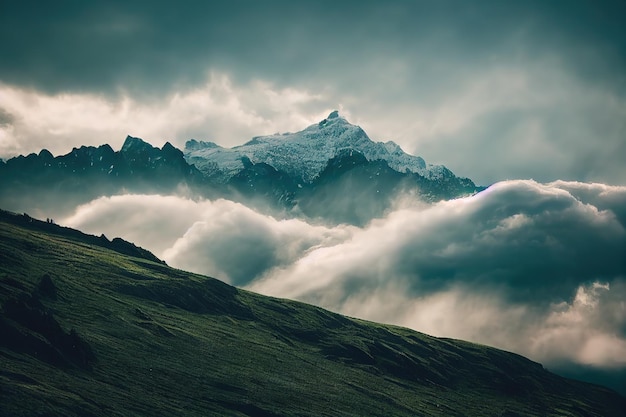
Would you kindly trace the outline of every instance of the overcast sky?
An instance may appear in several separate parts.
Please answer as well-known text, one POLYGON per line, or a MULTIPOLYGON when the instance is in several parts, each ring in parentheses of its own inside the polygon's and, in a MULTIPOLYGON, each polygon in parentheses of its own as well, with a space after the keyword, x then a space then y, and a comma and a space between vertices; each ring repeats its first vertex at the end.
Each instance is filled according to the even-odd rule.
POLYGON ((394 140, 409 152, 486 185, 502 179, 531 178, 544 182, 559 179, 626 184, 626 46, 625 3, 621 1, 216 1, 153 1, 90 2, 76 1, 0 1, 0 156, 5 158, 20 153, 36 152, 45 146, 55 154, 68 153, 73 146, 108 143, 118 149, 128 133, 160 146, 168 139, 181 148, 188 138, 211 140, 227 147, 240 144, 257 135, 300 130, 338 108, 351 122, 362 126, 374 141, 394 140))

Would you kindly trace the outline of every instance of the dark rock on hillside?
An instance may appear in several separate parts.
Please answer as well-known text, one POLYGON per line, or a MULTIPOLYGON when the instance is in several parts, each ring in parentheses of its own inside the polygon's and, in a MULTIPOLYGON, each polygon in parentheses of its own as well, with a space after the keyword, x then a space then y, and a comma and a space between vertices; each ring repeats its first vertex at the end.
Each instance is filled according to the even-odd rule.
POLYGON ((48 298, 56 301, 57 295, 57 289, 50 275, 46 273, 42 277, 39 282, 37 289, 37 294, 44 298, 48 298))
POLYGON ((0 345, 16 352, 24 352, 39 359, 54 365, 65 366, 77 366, 84 369, 88 369, 96 358, 89 344, 80 337, 74 329, 67 334, 62 328, 51 312, 46 309, 36 296, 31 295, 7 300, 3 303, 0 321, 0 330, 3 335, 0 345))

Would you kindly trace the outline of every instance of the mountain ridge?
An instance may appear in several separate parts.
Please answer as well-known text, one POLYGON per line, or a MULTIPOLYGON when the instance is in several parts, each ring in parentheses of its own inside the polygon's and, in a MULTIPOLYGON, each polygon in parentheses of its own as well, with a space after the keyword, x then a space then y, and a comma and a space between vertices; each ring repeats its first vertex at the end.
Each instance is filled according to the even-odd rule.
POLYGON ((69 154, 54 156, 46 150, 0 162, 0 202, 10 210, 50 214, 50 207, 60 207, 65 216, 78 205, 86 203, 98 197, 126 193, 153 193, 182 194, 196 198, 228 198, 265 211, 279 211, 290 217, 306 216, 326 222, 362 225, 383 214, 391 207, 398 192, 409 192, 428 202, 470 195, 481 190, 470 179, 456 177, 449 169, 439 165, 427 165, 422 158, 406 154, 393 142, 373 142, 361 128, 351 124, 334 112, 327 118, 296 133, 255 137, 243 145, 228 149, 209 142, 188 141, 186 153, 167 142, 159 149, 137 137, 127 136, 119 151, 114 151, 110 145, 74 147, 69 154), (358 198, 368 197, 373 203, 362 200, 364 207, 357 215, 350 215, 346 202, 315 201, 319 196, 334 195, 357 202, 358 198), (350 169, 337 171, 330 166, 343 160, 350 169), (358 161, 349 161, 353 152, 364 156, 358 161), (338 210, 327 210, 327 204, 338 204, 338 210), (380 172, 385 172, 387 182, 379 181, 380 172), (362 193, 363 187, 373 192, 362 193))

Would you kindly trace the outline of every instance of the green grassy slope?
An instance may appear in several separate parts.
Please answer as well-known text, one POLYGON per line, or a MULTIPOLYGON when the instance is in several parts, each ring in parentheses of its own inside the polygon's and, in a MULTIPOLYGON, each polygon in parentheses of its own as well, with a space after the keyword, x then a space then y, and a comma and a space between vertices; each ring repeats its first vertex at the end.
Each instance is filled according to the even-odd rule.
POLYGON ((57 226, 2 212, 0 221, 0 415, 7 416, 350 416, 623 416, 626 411, 626 399, 605 388, 558 377, 525 358, 488 347, 447 339, 437 339, 407 329, 351 319, 300 303, 266 297, 233 288, 217 280, 172 269, 152 259, 149 253, 127 250, 57 226))

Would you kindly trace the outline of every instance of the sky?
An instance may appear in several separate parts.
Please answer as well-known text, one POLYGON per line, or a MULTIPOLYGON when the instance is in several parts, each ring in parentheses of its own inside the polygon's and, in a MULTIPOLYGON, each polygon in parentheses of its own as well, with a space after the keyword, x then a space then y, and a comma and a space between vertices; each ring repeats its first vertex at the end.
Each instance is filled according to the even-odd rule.
POLYGON ((223 146, 239 145, 258 135, 300 130, 338 108, 349 121, 362 126, 374 141, 394 140, 407 151, 484 185, 508 179, 596 181, 615 185, 626 184, 626 45, 625 6, 623 1, 314 1, 187 1, 59 2, 3 0, 0 9, 0 158, 48 149, 56 155, 68 153, 73 146, 109 144, 118 150, 127 134, 140 137, 159 147, 167 140, 182 148, 187 139, 211 140, 223 146))
POLYGON ((182 196, 130 195, 103 196, 77 208, 56 222, 91 233, 119 236, 148 249, 173 266, 205 274, 260 293, 302 300, 353 316, 410 327, 437 336, 461 338, 510 350, 570 373, 600 372, 598 381, 626 387, 626 81, 626 4, 622 1, 243 1, 107 1, 0 1, 0 158, 48 149, 58 156, 82 145, 121 147, 126 135, 138 136, 158 147, 169 141, 182 148, 187 139, 209 140, 224 146, 241 145, 254 136, 300 130, 326 117, 334 108, 377 141, 393 140, 408 152, 491 188, 472 197, 430 204, 400 195, 390 211, 362 227, 314 223, 304 219, 275 217, 228 200, 198 200, 182 196))

